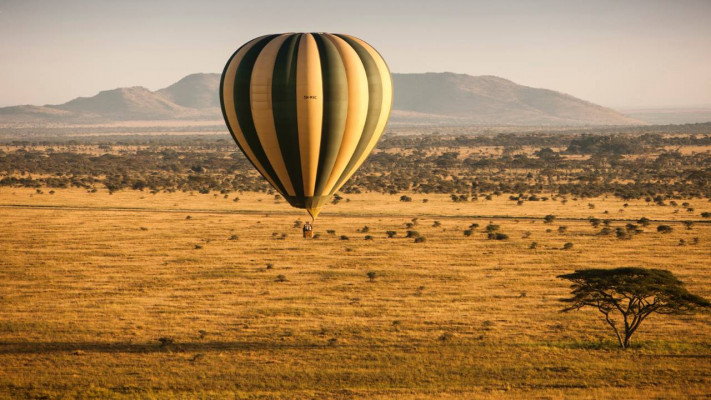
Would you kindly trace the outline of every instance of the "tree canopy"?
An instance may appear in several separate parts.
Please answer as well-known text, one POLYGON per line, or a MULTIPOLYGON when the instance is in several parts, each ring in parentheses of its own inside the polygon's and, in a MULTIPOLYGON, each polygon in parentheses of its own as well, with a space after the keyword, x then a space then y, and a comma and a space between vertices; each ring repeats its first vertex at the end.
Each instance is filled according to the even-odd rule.
POLYGON ((560 300, 570 305, 561 311, 577 310, 586 307, 597 308, 604 316, 606 321, 613 329, 622 348, 629 348, 631 336, 651 313, 666 314, 690 314, 701 308, 711 307, 711 303, 705 299, 689 292, 681 281, 669 271, 658 269, 648 269, 636 267, 624 267, 612 269, 584 269, 557 277, 571 281, 572 297, 560 300), (624 326, 623 331, 618 327, 620 318, 624 326), (619 319, 613 317, 619 313, 619 319))

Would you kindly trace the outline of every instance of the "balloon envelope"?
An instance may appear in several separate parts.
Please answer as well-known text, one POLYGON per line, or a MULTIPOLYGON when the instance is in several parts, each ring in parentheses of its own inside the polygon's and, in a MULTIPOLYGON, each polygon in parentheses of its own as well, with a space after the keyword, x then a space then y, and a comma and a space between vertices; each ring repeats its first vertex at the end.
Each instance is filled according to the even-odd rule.
POLYGON ((369 44, 349 35, 321 33, 288 33, 259 37, 240 47, 227 62, 221 78, 220 95, 224 119, 235 141, 253 165, 292 206, 306 209, 315 219, 323 205, 350 177, 365 160, 384 131, 391 110, 393 95, 390 71, 382 58, 369 44))

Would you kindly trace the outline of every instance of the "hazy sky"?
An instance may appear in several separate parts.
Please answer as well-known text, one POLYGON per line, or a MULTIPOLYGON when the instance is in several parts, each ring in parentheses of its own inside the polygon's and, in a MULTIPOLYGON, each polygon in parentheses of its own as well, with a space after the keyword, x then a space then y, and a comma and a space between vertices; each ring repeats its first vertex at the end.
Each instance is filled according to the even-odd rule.
POLYGON ((316 31, 347 33, 363 38, 381 52, 393 72, 435 72, 448 71, 478 75, 497 75, 525 85, 558 90, 602 105, 614 107, 638 107, 711 105, 711 0, 565 0, 477 1, 415 0, 403 1, 371 0, 347 1, 202 1, 0 0, 0 106, 23 104, 58 104, 79 96, 93 96, 100 90, 139 85, 154 90, 171 84, 187 74, 198 72, 220 72, 231 53, 245 41, 266 33, 316 31))

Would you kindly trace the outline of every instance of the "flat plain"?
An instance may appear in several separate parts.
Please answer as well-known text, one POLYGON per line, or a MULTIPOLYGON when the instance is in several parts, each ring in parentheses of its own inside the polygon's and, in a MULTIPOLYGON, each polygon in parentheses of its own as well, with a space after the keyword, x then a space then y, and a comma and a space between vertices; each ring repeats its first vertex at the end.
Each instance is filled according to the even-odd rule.
POLYGON ((514 398, 711 398, 711 315, 651 316, 633 338, 633 349, 619 350, 611 332, 595 311, 560 313, 569 285, 555 276, 582 268, 634 266, 672 270, 694 293, 710 298, 711 224, 698 213, 711 210, 708 200, 690 200, 687 207, 658 206, 643 200, 622 201, 613 197, 540 201, 517 205, 504 195, 462 203, 451 201, 447 195, 412 195, 412 202, 399 202, 400 195, 349 194, 338 204, 328 205, 315 225, 316 240, 303 240, 299 226, 307 215, 266 194, 236 193, 229 195, 149 192, 62 189, 40 194, 32 188, 0 188, 0 213, 4 226, 0 241, 0 398, 281 398, 285 399, 514 398), (613 230, 645 216, 652 223, 629 241, 602 234, 586 220, 591 217, 609 220, 613 230), (508 240, 488 240, 483 227, 497 224, 508 240), (420 243, 405 237, 410 229, 427 239, 420 243), (657 233, 660 223, 674 227, 670 234, 657 233), (479 224, 470 237, 462 234, 473 223, 479 224), (551 224, 543 221, 548 213, 557 217, 551 224), (690 229, 680 222, 696 221, 690 229), (385 231, 397 231, 393 239, 385 231))

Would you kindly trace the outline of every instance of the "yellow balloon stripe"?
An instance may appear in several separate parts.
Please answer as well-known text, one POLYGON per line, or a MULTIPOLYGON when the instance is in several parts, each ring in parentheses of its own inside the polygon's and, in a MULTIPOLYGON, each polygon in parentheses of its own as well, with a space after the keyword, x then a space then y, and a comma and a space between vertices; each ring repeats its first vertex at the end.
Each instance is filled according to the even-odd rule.
POLYGON ((266 172, 264 168, 257 158, 247 142, 243 132, 240 127, 235 109, 234 96, 234 86, 237 69, 245 55, 257 42, 267 36, 262 36, 251 41, 242 47, 236 55, 232 59, 224 75, 223 91, 222 96, 226 116, 234 138, 238 143, 247 157, 256 167, 262 176, 266 178, 274 188, 278 190, 278 186, 266 172))
POLYGON ((262 147, 279 180, 285 188, 289 196, 294 196, 295 192, 282 155, 275 127, 272 104, 272 81, 274 66, 279 49, 284 42, 290 35, 285 33, 270 41, 259 54, 255 63, 251 78, 250 99, 251 109, 255 127, 262 147))
MULTIPOLYGON (((373 135, 370 140, 364 152, 351 170, 346 172, 346 177, 342 182, 346 182, 357 170, 371 153, 384 131, 391 111, 393 96, 392 81, 389 70, 385 62, 378 52, 367 43, 355 37, 349 35, 345 35, 362 45, 370 54, 377 65, 380 73, 383 91, 382 96, 382 110, 373 135)), ((339 188, 337 187, 332 189, 331 194, 335 193, 339 188)))
POLYGON ((369 94, 367 77, 365 69, 356 51, 342 39, 330 34, 324 34, 336 47, 342 59, 346 72, 348 96, 348 107, 344 133, 340 149, 329 178, 324 188, 324 193, 319 193, 319 195, 330 193, 338 180, 343 173, 355 150, 361 137, 366 120, 368 109, 369 94))
POLYGON ((323 119, 323 87, 320 58, 316 42, 311 34, 304 34, 301 38, 299 45, 297 63, 297 73, 296 98, 300 157, 305 196, 314 196, 320 150, 323 119))

